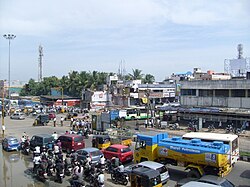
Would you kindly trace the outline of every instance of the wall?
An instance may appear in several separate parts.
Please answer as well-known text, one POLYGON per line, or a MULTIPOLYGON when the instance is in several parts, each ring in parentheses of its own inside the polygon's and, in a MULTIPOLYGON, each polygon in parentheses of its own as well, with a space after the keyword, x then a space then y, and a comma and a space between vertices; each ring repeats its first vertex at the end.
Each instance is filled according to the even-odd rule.
POLYGON ((237 108, 245 108, 250 109, 250 98, 234 97, 226 98, 228 97, 205 97, 187 96, 181 96, 181 97, 180 101, 182 106, 201 106, 205 107, 209 106, 216 107, 220 107, 237 108))

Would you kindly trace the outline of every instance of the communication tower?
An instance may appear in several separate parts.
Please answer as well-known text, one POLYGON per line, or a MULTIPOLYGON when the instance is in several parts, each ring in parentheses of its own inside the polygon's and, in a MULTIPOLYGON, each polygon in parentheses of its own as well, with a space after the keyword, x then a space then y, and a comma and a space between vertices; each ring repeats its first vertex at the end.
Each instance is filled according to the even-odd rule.
POLYGON ((43 48, 40 44, 39 46, 39 50, 38 48, 39 52, 38 65, 38 82, 41 82, 43 77, 42 76, 42 67, 43 53, 43 48))

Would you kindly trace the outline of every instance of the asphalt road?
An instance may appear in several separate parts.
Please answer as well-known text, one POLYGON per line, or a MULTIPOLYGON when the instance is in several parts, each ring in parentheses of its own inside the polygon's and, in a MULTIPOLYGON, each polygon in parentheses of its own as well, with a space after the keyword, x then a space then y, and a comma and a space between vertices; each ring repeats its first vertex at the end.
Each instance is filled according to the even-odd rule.
MULTIPOLYGON (((33 167, 32 161, 31 157, 25 156, 18 152, 11 152, 7 153, 1 150, 2 148, 0 146, 0 175, 1 177, 0 182, 0 186, 3 187, 36 186, 68 186, 67 180, 61 185, 52 181, 47 182, 44 184, 35 180, 32 176, 31 168, 33 167)), ((30 137, 35 134, 42 133, 48 133, 52 134, 55 130, 59 134, 63 134, 67 130, 69 130, 69 121, 65 122, 63 127, 59 126, 55 127, 52 126, 52 122, 47 126, 41 126, 33 127, 32 124, 35 118, 27 118, 24 120, 10 120, 8 116, 5 119, 6 131, 6 135, 12 135, 20 138, 24 130, 30 137)), ((243 187, 250 186, 250 163, 239 161, 235 166, 231 172, 226 178, 233 182, 236 186, 243 187)), ((186 172, 181 167, 169 166, 170 177, 170 181, 164 186, 168 186, 173 187, 179 179, 185 178, 186 172)), ((120 185, 113 184, 110 179, 110 175, 106 175, 106 181, 105 186, 118 186, 120 185)), ((151 129, 147 129, 141 128, 141 133, 154 134, 159 133, 151 129)), ((90 146, 91 136, 90 139, 86 140, 86 146, 90 146)), ((243 142, 247 141, 247 145, 249 140, 243 139, 243 142)), ((58 122, 59 123, 60 116, 57 116, 58 122)))

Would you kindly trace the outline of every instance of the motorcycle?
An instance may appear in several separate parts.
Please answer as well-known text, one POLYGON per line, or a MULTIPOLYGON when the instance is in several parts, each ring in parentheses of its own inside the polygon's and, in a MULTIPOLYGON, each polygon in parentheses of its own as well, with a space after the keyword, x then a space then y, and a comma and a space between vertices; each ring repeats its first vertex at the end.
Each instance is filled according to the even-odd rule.
POLYGON ((173 123, 175 124, 169 124, 169 129, 172 130, 179 130, 179 124, 177 123, 173 123))
POLYGON ((126 185, 128 184, 128 180, 129 178, 127 173, 125 172, 119 172, 118 169, 114 169, 112 173, 111 174, 111 178, 113 182, 114 180, 114 182, 122 185, 126 185))
POLYGON ((105 170, 108 174, 112 173, 113 168, 112 165, 111 161, 110 160, 106 160, 105 170))
POLYGON ((197 132, 198 131, 197 126, 193 123, 189 123, 188 127, 188 131, 195 132, 197 132))
POLYGON ((23 153, 23 154, 28 155, 29 155, 30 151, 30 144, 28 140, 24 140, 26 141, 21 144, 21 149, 23 153))
POLYGON ((226 129, 226 133, 234 132, 234 129, 232 125, 231 124, 227 126, 226 129))
POLYGON ((63 170, 59 172, 56 172, 56 177, 55 181, 59 183, 62 183, 63 181, 64 175, 64 171, 63 170))
POLYGON ((74 174, 73 173, 72 180, 71 178, 70 183, 71 187, 85 187, 85 184, 83 180, 80 180, 78 176, 74 174))
POLYGON ((208 127, 208 131, 210 132, 215 130, 215 128, 213 124, 210 124, 208 127))
POLYGON ((48 179, 47 175, 46 170, 45 168, 41 167, 41 165, 37 168, 36 172, 36 176, 38 179, 39 180, 42 182, 44 182, 48 179))
POLYGON ((65 165, 65 169, 64 172, 66 176, 70 176, 72 171, 72 169, 73 169, 71 164, 67 164, 69 165, 65 165))

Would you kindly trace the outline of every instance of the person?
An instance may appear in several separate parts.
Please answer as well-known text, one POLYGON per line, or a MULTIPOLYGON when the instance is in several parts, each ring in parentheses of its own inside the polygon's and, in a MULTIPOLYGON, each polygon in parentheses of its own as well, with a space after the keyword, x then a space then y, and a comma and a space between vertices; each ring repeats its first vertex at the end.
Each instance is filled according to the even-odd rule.
POLYGON ((103 155, 101 155, 100 160, 100 165, 101 169, 105 169, 105 159, 103 155))
POLYGON ((123 164, 121 162, 118 167, 118 169, 120 173, 124 172, 125 169, 123 164))
POLYGON ((63 126, 64 117, 61 117, 61 121, 60 119, 61 123, 61 126, 63 126))
POLYGON ((78 163, 73 170, 73 174, 77 176, 78 176, 79 181, 80 180, 83 180, 83 172, 84 170, 81 164, 79 163, 78 163))
POLYGON ((65 135, 70 134, 67 130, 65 133, 65 135))
POLYGON ((56 126, 56 116, 53 120, 54 126, 55 128, 56 126))
POLYGON ((37 154, 39 154, 39 156, 41 152, 40 151, 40 146, 37 145, 35 148, 34 155, 37 154))
POLYGON ((101 170, 99 175, 98 176, 97 180, 99 185, 100 186, 104 186, 104 181, 105 177, 104 179, 104 174, 102 170, 101 170))
POLYGON ((144 125, 145 123, 145 128, 147 128, 148 124, 148 119, 146 119, 144 125))
POLYGON ((55 140, 59 139, 58 138, 58 136, 56 132, 55 131, 52 135, 52 136, 54 139, 55 140))
POLYGON ((33 164, 34 164, 33 168, 33 172, 36 174, 37 168, 39 167, 41 160, 41 158, 39 154, 37 153, 35 153, 35 155, 33 159, 33 164))
POLYGON ((54 146, 54 151, 55 155, 58 155, 60 153, 60 149, 58 145, 55 143, 54 146))
POLYGON ((119 165, 119 161, 120 163, 119 158, 115 157, 114 156, 111 160, 111 163, 113 168, 117 168, 119 165))
POLYGON ((28 136, 25 131, 23 134, 23 137, 26 139, 28 139, 28 136))
POLYGON ((74 120, 74 118, 72 116, 71 119, 70 127, 72 127, 74 120))

